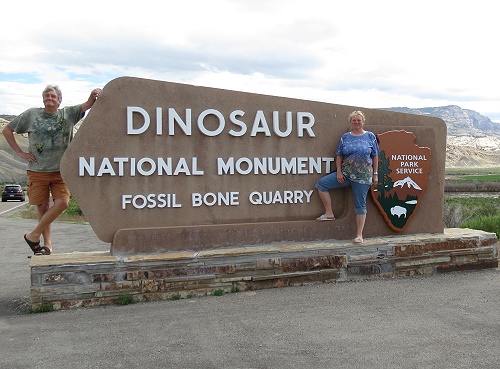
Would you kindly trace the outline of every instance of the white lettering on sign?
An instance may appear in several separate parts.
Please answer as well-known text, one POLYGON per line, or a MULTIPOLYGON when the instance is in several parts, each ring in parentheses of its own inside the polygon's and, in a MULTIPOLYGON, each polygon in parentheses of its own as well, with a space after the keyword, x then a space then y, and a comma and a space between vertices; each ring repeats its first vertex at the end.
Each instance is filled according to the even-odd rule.
POLYGON ((215 206, 213 205, 222 206, 224 205, 229 206, 239 205, 239 192, 220 192, 216 193, 207 193, 203 194, 197 193, 192 193, 192 207, 198 207, 203 205, 210 206, 215 206))
POLYGON ((288 190, 283 191, 266 191, 262 192, 256 191, 252 192, 249 196, 249 200, 253 205, 286 204, 310 203, 311 196, 314 192, 314 190, 293 190, 295 191, 288 190))
MULTIPOLYGON (((254 205, 287 204, 310 203, 312 194, 314 193, 314 190, 284 190, 282 191, 265 191, 261 192, 257 191, 251 192, 248 197, 250 203, 254 205)), ((241 193, 237 192, 210 192, 206 193, 191 193, 192 207, 199 207, 203 205, 211 207, 212 206, 229 206, 240 205, 239 197, 241 193)))
MULTIPOLYGON (((291 135, 295 126, 296 137, 303 137, 307 134, 310 137, 315 137, 313 127, 315 123, 315 119, 313 114, 309 112, 297 112, 294 126, 292 112, 285 112, 285 129, 281 128, 279 111, 272 111, 272 126, 267 121, 264 113, 261 109, 255 113, 251 127, 250 136, 254 137, 260 134, 269 137, 273 135, 280 137, 287 137, 291 135)), ((226 127, 226 119, 222 113, 215 109, 206 109, 199 114, 196 120, 196 126, 201 133, 207 136, 212 137, 220 135, 226 127), (205 121, 209 115, 217 121, 217 127, 214 129, 207 128, 205 121)), ((148 130, 151 124, 151 119, 149 114, 145 109, 135 106, 127 106, 127 134, 132 135, 142 134, 148 130), (142 118, 133 120, 139 116, 142 118)), ((192 135, 192 110, 187 108, 184 113, 184 118, 173 108, 168 108, 168 115, 167 120, 169 136, 175 136, 177 127, 187 136, 192 135)), ((237 137, 245 135, 248 130, 248 125, 245 121, 241 119, 246 113, 241 110, 234 110, 229 115, 229 121, 238 129, 232 128, 227 131, 229 135, 237 137)), ((156 117, 156 135, 163 135, 163 110, 160 106, 155 109, 156 117)))
POLYGON ((399 161, 399 167, 395 169, 396 174, 423 174, 423 169, 419 167, 419 161, 427 161, 426 155, 410 154, 391 154, 391 160, 395 161, 399 161))
POLYGON ((122 209, 126 209, 128 205, 130 205, 137 209, 150 208, 179 208, 183 206, 181 204, 177 203, 176 194, 172 194, 162 194, 134 195, 126 194, 122 195, 122 209))
POLYGON ((399 174, 423 174, 423 169, 421 168, 396 168, 396 173, 399 174))
POLYGON ((97 162, 97 169, 96 166, 96 157, 90 157, 87 159, 83 157, 79 157, 79 176, 95 176, 100 177, 104 175, 123 177, 126 173, 133 177, 137 174, 145 176, 156 174, 160 176, 163 175, 174 176, 182 174, 187 175, 204 175, 204 171, 198 168, 198 162, 196 157, 191 158, 190 162, 185 158, 174 159, 170 157, 164 158, 142 158, 138 160, 135 158, 128 158, 124 157, 110 158, 104 157, 101 162, 97 162))
POLYGON ((230 157, 227 159, 217 158, 217 175, 223 175, 228 174, 232 175, 236 173, 244 175, 251 174, 300 174, 323 173, 330 173, 332 170, 332 164, 335 159, 327 157, 296 157, 288 159, 280 157, 270 158, 272 157, 262 158, 247 158, 245 157, 237 159, 230 157), (324 171, 323 164, 325 165, 324 171))
MULTIPOLYGON (((119 157, 111 158, 105 157, 99 160, 94 157, 79 157, 79 176, 101 177, 106 175, 122 177, 128 175, 132 177, 137 175, 146 176, 159 175, 175 176, 183 174, 189 176, 193 175, 200 176, 206 173, 198 167, 198 157, 174 159, 170 157, 164 158, 138 158, 119 157)), ((242 158, 236 159, 232 157, 227 159, 217 158, 217 175, 252 174, 273 174, 296 174, 331 173, 335 158, 327 157, 300 157, 286 158, 280 157, 270 158, 242 158)))
POLYGON ((425 161, 427 160, 426 155, 407 155, 402 154, 398 155, 393 155, 391 156, 391 160, 402 161, 422 160, 425 161))

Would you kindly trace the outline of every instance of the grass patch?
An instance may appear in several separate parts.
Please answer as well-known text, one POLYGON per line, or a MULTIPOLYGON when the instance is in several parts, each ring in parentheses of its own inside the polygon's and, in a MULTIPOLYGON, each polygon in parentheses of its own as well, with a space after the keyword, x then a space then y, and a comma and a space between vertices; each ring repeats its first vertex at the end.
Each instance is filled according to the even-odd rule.
POLYGON ((487 181, 496 182, 500 181, 500 167, 498 168, 449 168, 445 169, 445 176, 448 181, 461 181, 459 182, 468 181, 487 181))
POLYGON ((445 170, 445 192, 496 192, 500 191, 500 168, 449 168, 445 170))
POLYGON ((44 304, 39 307, 34 308, 30 307, 27 309, 27 313, 29 314, 33 314, 50 312, 54 311, 53 304, 51 303, 46 303, 48 304, 44 304))
POLYGON ((445 214, 451 210, 459 208, 462 215, 461 223, 476 217, 500 215, 500 197, 495 198, 493 197, 445 197, 444 206, 445 210, 445 214))
POLYGON ((500 174, 500 167, 494 167, 490 168, 446 168, 445 170, 445 174, 448 175, 491 175, 500 174))
MULTIPOLYGON (((67 209, 61 214, 56 218, 56 221, 64 222, 83 223, 87 223, 85 216, 73 197, 71 197, 69 205, 67 209)), ((26 208, 18 212, 13 215, 15 217, 19 217, 22 219, 27 219, 38 220, 38 215, 37 206, 27 204, 26 208)))
POLYGON ((117 300, 116 303, 118 305, 125 305, 134 304, 135 302, 132 296, 133 295, 120 295, 117 300))
POLYGON ((217 296, 221 296, 225 294, 225 291, 221 289, 217 289, 212 293, 217 296))
POLYGON ((491 174, 489 175, 473 175, 459 176, 460 181, 461 180, 470 181, 475 181, 486 182, 490 181, 493 182, 500 181, 500 174, 491 174))

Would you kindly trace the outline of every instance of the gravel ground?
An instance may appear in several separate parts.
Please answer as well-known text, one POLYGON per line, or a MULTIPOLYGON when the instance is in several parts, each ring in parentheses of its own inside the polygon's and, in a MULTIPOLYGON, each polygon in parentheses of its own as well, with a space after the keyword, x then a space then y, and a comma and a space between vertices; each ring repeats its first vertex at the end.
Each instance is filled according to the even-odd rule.
MULTIPOLYGON (((176 368, 400 368, 493 368, 498 366, 500 335, 499 311, 500 301, 500 269, 494 269, 423 277, 401 278, 283 288, 171 301, 59 311, 40 314, 27 314, 25 309, 30 290, 29 248, 23 243, 22 235, 35 225, 34 221, 0 217, 2 258, 0 268, 0 368, 124 368, 147 367, 176 368)), ((97 239, 89 225, 55 223, 53 229, 54 249, 58 252, 108 250, 110 246, 97 239)))

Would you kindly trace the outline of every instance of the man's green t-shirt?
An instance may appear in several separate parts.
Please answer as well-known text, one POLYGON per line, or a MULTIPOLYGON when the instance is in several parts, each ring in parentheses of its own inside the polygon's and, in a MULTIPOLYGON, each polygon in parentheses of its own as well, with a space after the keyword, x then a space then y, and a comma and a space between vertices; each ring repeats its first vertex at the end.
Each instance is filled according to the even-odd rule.
POLYGON ((36 158, 36 162, 28 163, 28 170, 39 172, 55 172, 60 171, 60 161, 65 151, 73 137, 73 131, 74 125, 82 118, 82 105, 65 107, 52 114, 46 113, 43 108, 31 108, 24 112, 9 123, 9 126, 18 134, 28 133, 29 141, 29 150, 36 158))

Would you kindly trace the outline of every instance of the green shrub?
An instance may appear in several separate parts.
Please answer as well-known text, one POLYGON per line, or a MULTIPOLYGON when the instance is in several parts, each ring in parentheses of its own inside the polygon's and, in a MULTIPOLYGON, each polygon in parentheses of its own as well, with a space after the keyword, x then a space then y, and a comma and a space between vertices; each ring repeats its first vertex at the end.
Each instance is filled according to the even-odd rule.
POLYGON ((119 305, 125 305, 132 304, 135 302, 132 296, 130 295, 120 295, 118 298, 116 303, 119 305))
POLYGON ((217 296, 221 296, 225 294, 225 291, 221 289, 217 289, 212 293, 217 296))
POLYGON ((47 303, 40 306, 41 307, 32 308, 28 308, 27 313, 31 314, 42 313, 50 312, 54 310, 53 305, 52 303, 47 303))
POLYGON ((497 215, 495 214, 500 214, 500 211, 496 205, 492 202, 487 202, 489 203, 485 203, 480 207, 476 210, 476 216, 480 217, 484 216, 485 217, 489 217, 497 215))
POLYGON ((476 218, 483 216, 491 216, 500 215, 500 198, 490 197, 445 197, 443 219, 446 227, 459 227, 461 223, 476 218))
POLYGON ((76 201, 72 196, 70 199, 68 208, 65 210, 64 214, 68 215, 69 216, 83 216, 83 213, 76 201))
POLYGON ((469 220, 461 224, 461 228, 468 228, 486 231, 487 232, 491 232, 496 234, 497 238, 500 238, 500 214, 495 216, 482 216, 475 218, 469 220))
POLYGON ((445 227, 450 228, 470 228, 495 233, 499 238, 500 228, 500 198, 496 197, 445 197, 443 219, 445 227))
POLYGON ((240 292, 240 287, 236 286, 233 286, 231 290, 232 293, 236 293, 240 292))

